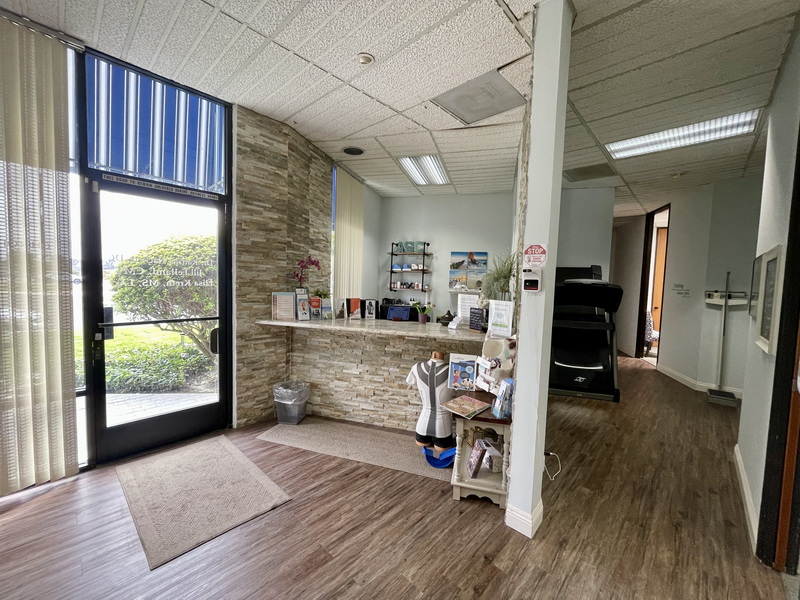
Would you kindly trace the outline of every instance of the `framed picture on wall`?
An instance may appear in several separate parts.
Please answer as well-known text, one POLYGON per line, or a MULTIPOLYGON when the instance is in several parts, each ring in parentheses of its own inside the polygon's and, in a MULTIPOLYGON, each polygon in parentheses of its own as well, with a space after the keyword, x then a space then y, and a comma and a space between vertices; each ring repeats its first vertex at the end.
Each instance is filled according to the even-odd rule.
POLYGON ((782 255, 780 245, 761 255, 760 278, 757 317, 756 316, 757 345, 768 354, 775 354, 779 321, 782 286, 782 267, 781 263, 782 255))
POLYGON ((757 316, 759 300, 759 291, 761 271, 761 266, 762 256, 759 256, 754 259, 753 263, 749 301, 749 315, 755 319, 757 316))

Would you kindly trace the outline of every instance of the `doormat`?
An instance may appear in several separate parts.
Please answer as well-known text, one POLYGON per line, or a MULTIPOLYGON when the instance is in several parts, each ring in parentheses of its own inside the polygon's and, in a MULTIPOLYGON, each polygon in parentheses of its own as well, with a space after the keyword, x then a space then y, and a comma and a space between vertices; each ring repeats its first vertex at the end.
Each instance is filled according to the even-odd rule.
POLYGON ((346 459, 374 465, 445 481, 451 481, 452 470, 431 467, 427 462, 419 447, 415 445, 414 436, 322 419, 307 417, 298 425, 278 424, 260 435, 258 439, 346 459))
POLYGON ((289 500, 289 496, 226 438, 221 436, 143 458, 116 468, 132 516, 151 570, 289 500))

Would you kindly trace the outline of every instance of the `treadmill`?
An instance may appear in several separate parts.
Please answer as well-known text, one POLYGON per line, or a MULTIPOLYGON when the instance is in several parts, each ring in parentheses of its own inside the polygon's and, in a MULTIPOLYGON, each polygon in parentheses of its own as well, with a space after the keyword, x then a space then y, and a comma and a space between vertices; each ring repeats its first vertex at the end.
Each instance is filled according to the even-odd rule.
POLYGON ((621 287, 599 279, 567 279, 555 284, 549 391, 552 394, 591 398, 619 402, 615 316, 621 302, 623 291, 621 287))

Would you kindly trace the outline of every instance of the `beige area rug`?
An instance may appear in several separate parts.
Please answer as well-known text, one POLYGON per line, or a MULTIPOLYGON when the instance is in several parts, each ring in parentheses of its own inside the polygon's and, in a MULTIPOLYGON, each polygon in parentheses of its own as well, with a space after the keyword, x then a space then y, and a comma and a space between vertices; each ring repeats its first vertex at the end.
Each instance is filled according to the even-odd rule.
POLYGON ((289 496, 226 438, 220 436, 147 457, 115 467, 151 570, 237 526, 256 517, 289 500, 289 496))
POLYGON ((322 419, 307 417, 298 425, 279 424, 259 435, 258 439, 337 457, 379 466, 450 482, 453 469, 437 469, 428 464, 419 447, 416 446, 413 436, 322 419))

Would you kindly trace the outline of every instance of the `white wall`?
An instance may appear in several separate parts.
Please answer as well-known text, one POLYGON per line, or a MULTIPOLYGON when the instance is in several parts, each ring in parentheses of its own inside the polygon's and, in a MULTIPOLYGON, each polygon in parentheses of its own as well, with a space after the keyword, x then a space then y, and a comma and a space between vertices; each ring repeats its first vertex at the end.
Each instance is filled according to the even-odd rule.
POLYGON ((561 209, 559 225, 557 267, 581 267, 596 264, 602 266, 603 279, 608 279, 611 257, 614 200, 615 188, 591 188, 587 189, 563 189, 561 193, 561 209))
MULTIPOLYGON (((757 247, 756 251, 759 255, 779 244, 785 245, 788 237, 788 226, 800 116, 800 45, 795 38, 792 48, 788 49, 781 80, 776 88, 768 120, 768 136, 757 247)), ((741 405, 738 440, 735 455, 753 540, 755 536, 760 508, 775 361, 774 357, 763 352, 756 344, 755 322, 751 320, 747 346, 747 359, 744 378, 744 391, 741 405)))
MULTIPOLYGON (((713 184, 712 211, 707 269, 705 288, 709 290, 724 290, 726 271, 731 273, 730 290, 749 292, 753 260, 755 256, 758 228, 761 193, 761 179, 750 178, 729 180, 713 184)), ((730 307, 727 318, 724 364, 722 387, 741 396, 742 392, 750 321, 747 305, 730 307)), ((704 312, 698 373, 698 383, 706 387, 717 384, 719 343, 722 323, 721 307, 706 305, 704 312)))
POLYGON ((706 269, 709 247, 709 235, 712 212, 712 185, 683 190, 679 195, 671 197, 668 245, 659 345, 658 370, 692 387, 696 386, 701 343, 699 333, 702 329, 705 308, 704 295, 706 287, 706 269))
POLYGON ((617 330, 617 343, 619 351, 635 357, 640 292, 645 231, 645 217, 642 216, 613 230, 614 252, 609 281, 623 288, 623 298, 616 316, 617 330))
POLYGON ((495 194, 454 195, 438 195, 419 197, 386 198, 382 199, 380 246, 377 259, 380 265, 380 278, 378 298, 389 297, 424 299, 424 294, 418 291, 390 292, 388 288, 388 273, 391 258, 386 254, 390 249, 392 241, 420 240, 430 242, 430 251, 434 253, 429 300, 437 305, 434 315, 443 314, 448 308, 453 310, 457 301, 455 293, 451 296, 448 290, 450 253, 454 251, 485 251, 489 253, 489 265, 490 269, 494 257, 510 252, 513 230, 514 200, 511 192, 495 194))
POLYGON ((386 249, 382 247, 380 238, 381 226, 381 213, 382 199, 375 191, 364 185, 364 228, 362 285, 361 298, 378 299, 384 296, 379 295, 380 274, 382 262, 379 257, 385 256, 386 249))

